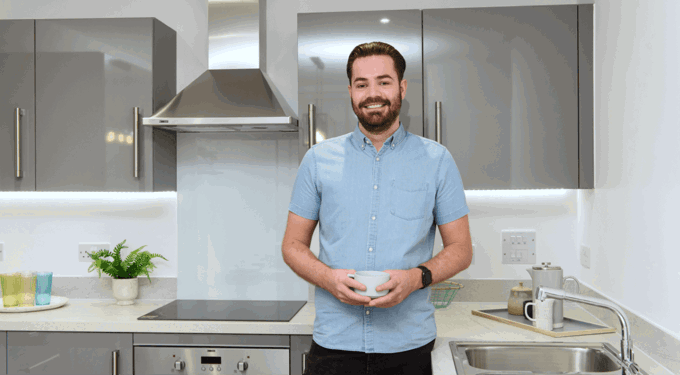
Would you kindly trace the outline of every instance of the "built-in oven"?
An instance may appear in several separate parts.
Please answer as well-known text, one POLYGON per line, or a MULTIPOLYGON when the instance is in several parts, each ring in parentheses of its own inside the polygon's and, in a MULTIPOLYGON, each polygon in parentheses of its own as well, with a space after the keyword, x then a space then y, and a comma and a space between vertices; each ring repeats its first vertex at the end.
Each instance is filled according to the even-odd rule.
POLYGON ((170 374, 203 375, 232 374, 263 375, 290 375, 290 336, 282 335, 180 334, 154 334, 134 334, 134 374, 139 375, 163 375, 170 374))
MULTIPOLYGON (((268 335, 250 334, 244 335, 222 334, 148 333, 135 333, 133 338, 134 354, 133 352, 134 373, 138 375, 193 374, 248 374, 299 375, 304 372, 305 356, 311 345, 311 335, 298 336, 294 335, 268 335)), ((155 321, 188 321, 201 322, 202 330, 209 330, 213 321, 216 330, 220 329, 220 322, 230 321, 245 322, 278 323, 289 322, 306 303, 306 301, 245 301, 223 300, 176 300, 137 318, 138 320, 155 321)))

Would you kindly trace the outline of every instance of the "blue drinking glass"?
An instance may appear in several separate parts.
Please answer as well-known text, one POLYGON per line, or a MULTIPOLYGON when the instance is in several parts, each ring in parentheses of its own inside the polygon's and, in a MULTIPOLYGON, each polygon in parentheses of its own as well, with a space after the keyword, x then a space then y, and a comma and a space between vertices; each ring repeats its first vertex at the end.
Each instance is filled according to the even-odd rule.
POLYGON ((51 300, 51 296, 52 280, 53 272, 37 272, 36 288, 35 299, 35 305, 49 305, 51 300))

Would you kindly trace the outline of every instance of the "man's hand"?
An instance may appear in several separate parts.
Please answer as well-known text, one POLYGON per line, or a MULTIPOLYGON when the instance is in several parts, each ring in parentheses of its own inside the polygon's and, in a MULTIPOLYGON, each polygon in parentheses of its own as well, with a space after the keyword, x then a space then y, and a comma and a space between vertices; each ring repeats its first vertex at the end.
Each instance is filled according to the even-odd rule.
POLYGON ((414 291, 420 288, 422 271, 416 268, 417 269, 403 270, 385 270, 384 272, 389 273, 391 277, 389 281, 376 287, 376 291, 390 290, 387 295, 371 300, 370 303, 364 306, 387 308, 395 306, 400 303, 414 291))
POLYGON ((356 270, 338 269, 333 269, 330 273, 331 277, 326 280, 324 288, 342 302, 352 305, 366 305, 371 301, 370 297, 360 295, 349 288, 351 287, 360 290, 365 291, 367 286, 347 276, 349 274, 354 274, 356 270))

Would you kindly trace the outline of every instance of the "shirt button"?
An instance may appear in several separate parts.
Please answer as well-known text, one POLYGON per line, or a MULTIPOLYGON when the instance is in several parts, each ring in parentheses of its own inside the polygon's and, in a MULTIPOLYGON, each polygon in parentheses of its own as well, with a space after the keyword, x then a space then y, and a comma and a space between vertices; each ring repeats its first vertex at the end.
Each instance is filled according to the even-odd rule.
POLYGON ((369 252, 372 252, 373 250, 371 246, 369 249, 369 252))
POLYGON ((377 218, 374 216, 373 215, 372 220, 375 220, 377 218))
POLYGON ((394 142, 393 144, 392 142, 391 147, 394 148, 395 146, 394 142))
POLYGON ((376 185, 374 185, 374 190, 378 188, 378 186, 376 185))
POLYGON ((377 156, 376 161, 379 161, 381 159, 378 157, 377 156))
POLYGON ((370 310, 367 310, 366 313, 366 315, 370 315, 370 310))

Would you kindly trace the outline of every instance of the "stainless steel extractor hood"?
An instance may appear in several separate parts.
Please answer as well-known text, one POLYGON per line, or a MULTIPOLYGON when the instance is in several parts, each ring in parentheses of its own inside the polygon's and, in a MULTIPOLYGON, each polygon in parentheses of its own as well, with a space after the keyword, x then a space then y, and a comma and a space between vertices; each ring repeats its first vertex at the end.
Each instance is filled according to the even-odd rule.
POLYGON ((294 112, 263 70, 266 66, 266 35, 265 4, 264 0, 228 0, 216 1, 210 0, 208 4, 209 20, 209 69, 181 91, 166 105, 150 117, 143 118, 142 124, 179 132, 232 132, 271 131, 294 132, 298 131, 298 122, 294 112))

